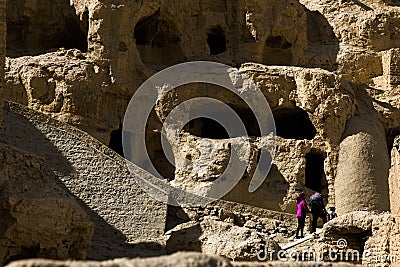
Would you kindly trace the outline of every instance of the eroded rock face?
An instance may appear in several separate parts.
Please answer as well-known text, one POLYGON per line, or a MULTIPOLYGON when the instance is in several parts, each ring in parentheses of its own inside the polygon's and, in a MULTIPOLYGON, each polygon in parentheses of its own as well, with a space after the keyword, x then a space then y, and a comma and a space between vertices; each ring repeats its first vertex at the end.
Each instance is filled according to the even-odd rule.
MULTIPOLYGON (((122 1, 117 4, 98 1, 72 1, 72 7, 61 1, 54 1, 50 4, 30 1, 14 1, 8 5, 8 19, 9 29, 15 29, 9 36, 9 52, 17 52, 20 46, 56 43, 51 48, 77 48, 86 53, 85 48, 78 44, 71 44, 66 40, 76 31, 79 35, 72 39, 87 41, 88 56, 92 61, 107 62, 112 79, 117 86, 131 95, 141 83, 155 71, 179 62, 195 60, 211 60, 237 66, 247 62, 256 62, 268 65, 286 65, 323 68, 331 71, 338 70, 349 81, 364 84, 371 84, 374 77, 378 88, 384 79, 384 51, 397 46, 394 38, 398 16, 396 7, 388 3, 377 1, 364 1, 364 3, 321 1, 317 3, 310 1, 273 2, 253 1, 240 1, 230 5, 220 1, 215 2, 165 3, 161 1, 148 1, 136 2, 122 1), (42 24, 42 17, 46 17, 50 10, 56 10, 52 20, 42 24), (51 31, 42 30, 53 23, 61 26, 51 31), (64 33, 66 29, 70 29, 69 33, 64 33), (28 33, 25 28, 31 29, 28 33)), ((117 108, 125 109, 126 103, 117 108)), ((114 124, 107 130, 115 130, 114 124)))
POLYGON ((391 153, 391 166, 389 179, 390 197, 390 209, 393 214, 399 214, 400 212, 400 202, 398 196, 399 189, 400 183, 399 185, 400 175, 400 137, 397 137, 394 141, 393 147, 391 153))
POLYGON ((293 65, 313 67, 325 66, 329 69, 334 70, 338 42, 326 20, 320 14, 311 12, 297 1, 285 3, 275 1, 267 3, 263 1, 241 1, 227 4, 223 1, 199 1, 166 3, 162 1, 146 1, 140 2, 121 1, 117 6, 105 1, 97 1, 97 4, 81 3, 83 1, 75 1, 78 12, 83 12, 84 8, 88 8, 91 15, 93 28, 89 30, 89 51, 95 56, 106 52, 111 62, 116 78, 124 85, 135 83, 130 73, 151 72, 178 62, 196 60, 211 60, 236 65, 246 62, 257 62, 272 65, 293 65), (118 32, 115 38, 108 39, 109 31, 118 32), (103 20, 102 18, 110 16, 118 20, 103 20))
MULTIPOLYGON (((291 214, 285 213, 249 206, 243 204, 230 202, 220 200, 210 205, 205 207, 182 208, 184 209, 169 210, 170 214, 181 220, 181 223, 190 221, 200 223, 206 218, 227 223, 233 226, 244 227, 256 232, 258 232, 265 236, 269 236, 274 235, 273 240, 279 243, 286 243, 288 238, 292 237, 295 233, 297 225, 297 218, 291 214)), ((166 229, 172 229, 176 225, 172 225, 166 229)))
POLYGON ((326 246, 323 248, 336 247, 339 239, 346 240, 346 250, 357 250, 360 254, 364 253, 365 257, 358 262, 364 265, 372 263, 377 266, 383 266, 397 262, 397 258, 399 254, 398 249, 398 239, 399 235, 398 220, 398 216, 387 213, 380 214, 361 211, 349 213, 342 215, 327 223, 324 228, 321 241, 326 246))
POLYGON ((327 20, 333 31, 339 43, 339 49, 337 58, 338 70, 348 80, 356 83, 367 84, 372 83, 372 79, 382 75, 382 51, 398 46, 397 41, 392 34, 398 30, 396 26, 399 20, 399 16, 397 6, 385 1, 375 1, 369 0, 357 2, 343 2, 326 0, 317 2, 305 0, 299 1, 305 5, 308 9, 321 14, 327 20))
POLYGON ((6 89, 4 97, 42 112, 50 114, 56 118, 72 125, 78 126, 82 129, 90 133, 99 140, 108 144, 110 137, 111 131, 119 128, 122 111, 115 107, 125 105, 117 102, 123 101, 117 90, 110 83, 111 79, 108 68, 89 60, 78 50, 62 50, 57 52, 32 57, 8 58, 6 64, 6 89))
MULTIPOLYGON (((356 109, 353 89, 334 74, 324 70, 289 67, 269 67, 257 64, 245 64, 239 70, 252 79, 266 98, 274 115, 277 134, 277 148, 273 166, 268 177, 257 191, 250 193, 248 188, 259 159, 260 150, 268 147, 268 136, 260 136, 256 119, 250 116, 251 111, 246 104, 233 94, 215 86, 195 85, 186 86, 166 95, 160 95, 155 114, 151 119, 148 135, 154 145, 160 138, 160 127, 174 107, 192 97, 208 96, 220 100, 229 105, 241 116, 250 137, 240 137, 231 138, 215 124, 206 120, 196 120, 185 127, 177 141, 171 143, 175 160, 175 172, 168 177, 175 184, 189 188, 214 181, 225 171, 233 147, 239 147, 241 160, 250 160, 241 180, 223 199, 274 210, 293 212, 295 205, 295 196, 299 189, 322 192, 330 201, 334 201, 333 183, 334 183, 339 144, 348 119, 353 115, 356 109)), ((169 166, 167 162, 162 166, 162 161, 158 168, 163 171, 169 166)))
MULTIPOLYGON (((93 237, 88 255, 88 259, 99 260, 127 256, 133 257, 140 256, 165 255, 162 235, 164 231, 166 216, 166 205, 151 198, 141 189, 121 158, 102 144, 85 133, 69 125, 53 119, 43 114, 14 103, 7 103, 4 113, 4 118, 0 132, 0 142, 28 152, 44 159, 42 169, 50 174, 53 182, 61 185, 64 191, 74 196, 79 205, 87 214, 95 226, 93 237)), ((44 224, 38 223, 42 231, 46 233, 46 224, 54 225, 58 232, 48 234, 60 235, 65 232, 64 228, 58 228, 57 219, 62 224, 69 217, 64 218, 60 215, 55 221, 50 220, 44 224)), ((45 191, 49 184, 44 184, 31 192, 30 197, 40 196, 40 191, 45 191)), ((28 171, 27 167, 22 169, 24 159, 20 158, 20 167, 16 164, 6 171, 11 173, 15 170, 28 171)), ((50 208, 45 202, 40 200, 35 205, 41 215, 40 203, 43 205, 43 213, 50 208)), ((28 218, 21 227, 20 231, 29 233, 30 226, 28 218)), ((149 174, 136 167, 137 176, 144 177, 149 174)), ((10 192, 10 198, 24 188, 24 184, 15 192, 10 192)), ((50 240, 63 248, 62 240, 50 240)), ((51 199, 49 203, 56 205, 61 200, 51 199)), ((41 218, 32 213, 32 222, 41 218)), ((29 207, 21 206, 22 211, 28 211, 29 207)), ((57 255, 50 254, 52 258, 57 258, 57 255)), ((18 256, 26 258, 22 252, 18 256)))
POLYGON ((70 6, 68 1, 57 0, 49 2, 40 0, 41 1, 9 1, 7 4, 7 56, 16 57, 23 55, 38 55, 50 50, 56 50, 62 47, 69 49, 76 48, 86 53, 87 48, 87 35, 89 24, 89 18, 87 12, 78 17, 74 8, 70 6))
MULTIPOLYGON (((386 195, 389 160, 386 152, 385 135, 390 135, 389 139, 400 134, 399 67, 399 10, 394 1, 307 1, 233 1, 144 1, 71 0, 72 7, 65 1, 26 1, 19 0, 8 3, 9 37, 7 41, 9 56, 30 55, 25 57, 7 59, 5 98, 18 102, 74 125, 87 132, 105 144, 120 143, 120 127, 128 101, 143 81, 157 71, 177 63, 195 60, 217 61, 238 67, 252 78, 260 88, 271 106, 278 128, 277 151, 272 171, 259 190, 251 195, 247 189, 262 142, 256 131, 251 133, 251 148, 243 156, 251 158, 241 181, 225 198, 229 200, 280 211, 292 212, 295 207, 295 197, 298 191, 321 191, 342 213, 362 208, 373 210, 385 210, 388 206, 386 195), (360 115, 367 116, 367 123, 360 126, 357 121, 360 115), (369 103, 367 114, 363 112, 364 101, 369 103), (78 49, 66 50, 61 47, 78 49)), ((160 151, 159 134, 154 128, 159 127, 175 102, 197 96, 204 89, 199 85, 195 85, 184 92, 170 96, 162 96, 160 102, 150 120, 148 135, 150 154, 169 181, 189 185, 212 181, 224 170, 230 150, 229 146, 238 140, 226 138, 213 128, 207 132, 207 123, 201 121, 184 133, 184 139, 174 144, 176 168, 168 164, 160 151)), ((206 90, 207 95, 219 97, 232 106, 251 124, 249 113, 241 103, 221 90, 211 92, 206 90)), ((95 210, 120 231, 135 239, 139 234, 130 232, 130 226, 112 218, 116 214, 106 208, 95 210)), ((66 177, 65 182, 83 199, 91 199, 90 203, 101 203, 102 193, 89 198, 91 187, 76 186, 66 177)), ((392 167, 391 176, 392 198, 398 196, 396 167, 392 167)), ((60 141, 58 148, 72 158, 70 147, 60 141)), ((97 174, 98 165, 89 164, 92 172, 97 174)), ((120 170, 110 159, 108 167, 120 170)), ((156 215, 161 215, 164 208, 153 203, 159 209, 156 215)), ((45 121, 38 128, 48 130, 45 121)), ((18 139, 7 139, 7 142, 18 143, 18 139)), ((396 200, 392 199, 392 208, 396 210, 396 200)), ((93 163, 94 154, 85 160, 93 163)), ((157 229, 161 229, 161 220, 157 220, 157 229)), ((103 245, 101 236, 96 243, 103 245)))
POLYGON ((11 147, 0 144, 1 158, 0 175, 1 179, 0 212, 2 214, 1 231, 0 262, 3 264, 18 259, 33 257, 56 259, 85 259, 91 244, 94 229, 94 225, 89 217, 72 197, 45 171, 43 159, 31 154, 17 150, 11 147))
MULTIPOLYGON (((9 27, 8 50, 9 55, 29 55, 44 54, 48 49, 68 48, 77 48, 84 54, 87 46, 87 58, 100 68, 101 73, 106 67, 109 77, 104 77, 101 85, 88 83, 84 86, 86 91, 97 96, 92 99, 70 101, 64 108, 72 112, 48 109, 48 103, 29 104, 37 109, 53 113, 65 113, 65 120, 87 131, 105 143, 109 142, 110 132, 117 129, 122 121, 124 111, 129 99, 143 81, 156 71, 180 62, 196 60, 210 60, 237 66, 246 62, 255 62, 271 65, 287 65, 313 67, 321 67, 332 71, 336 69, 336 55, 338 48, 338 43, 326 19, 320 14, 309 10, 295 0, 289 3, 256 1, 241 1, 227 4, 223 1, 199 1, 166 3, 162 1, 144 1, 140 2, 122 1, 116 4, 105 1, 72 1, 72 8, 62 1, 54 1, 50 3, 17 0, 8 5, 8 23, 9 27), (114 111, 108 110, 107 123, 100 124, 101 120, 93 121, 104 105, 112 107, 114 111), (85 113, 78 106, 89 101, 99 107, 89 106, 90 113, 85 113), (110 92, 114 101, 97 101, 98 96, 107 97, 110 92), (114 94, 127 93, 121 97, 126 103, 119 102, 114 94), (43 17, 52 17, 52 20, 43 21, 43 17), (81 118, 72 120, 72 114, 81 118), (53 24, 58 26, 46 31, 53 24), (48 15, 53 9, 55 14, 48 15), (107 90, 98 90, 99 86, 107 90), (69 42, 74 39, 77 43, 69 42)), ((15 84, 19 83, 19 72, 9 68, 6 99, 20 102, 24 96, 30 94, 30 88, 25 88, 25 94, 22 86, 32 80, 42 80, 47 76, 42 72, 36 71, 19 84, 20 90, 15 90, 15 84)), ((53 84, 49 76, 50 81, 48 87, 43 81, 35 84, 40 92, 64 90, 53 84)), ((47 55, 51 60, 56 62, 58 57, 67 64, 77 65, 62 54, 47 55)), ((82 91, 82 84, 69 83, 67 91, 82 91)), ((88 80, 81 73, 84 66, 74 68, 81 80, 88 80)), ((25 58, 23 65, 28 65, 33 61, 46 59, 25 58)), ((62 106, 58 100, 58 107, 62 106)))
POLYGON ((257 253, 266 246, 269 251, 279 252, 280 248, 276 242, 270 239, 263 234, 251 229, 244 227, 234 226, 225 222, 215 220, 209 217, 205 217, 201 222, 191 222, 179 225, 168 233, 167 248, 167 253, 174 253, 180 251, 198 251, 207 254, 212 254, 221 256, 236 261, 257 261, 257 253))
MULTIPOLYGON (((211 60, 239 67, 255 80, 264 93, 272 108, 283 138, 278 140, 278 150, 269 181, 252 196, 245 191, 250 179, 245 179, 225 198, 280 211, 294 211, 294 194, 299 190, 322 191, 332 205, 335 200, 334 183, 340 144, 347 120, 356 113, 355 91, 367 92, 386 130, 397 135, 400 119, 397 83, 398 48, 396 36, 399 17, 397 6, 387 1, 338 2, 332 1, 292 1, 283 3, 279 1, 242 1, 231 3, 220 1, 192 1, 167 3, 162 1, 120 2, 73 0, 70 5, 61 1, 47 3, 28 1, 14 1, 9 6, 8 23, 12 33, 8 39, 8 54, 21 55, 21 51, 45 53, 47 49, 76 48, 81 50, 63 50, 40 56, 9 59, 7 66, 6 98, 51 114, 86 131, 101 141, 121 151, 121 123, 129 99, 144 80, 157 71, 177 63, 195 60, 211 60), (287 117, 308 126, 302 133, 287 126, 287 117), (290 67, 266 67, 245 62, 255 62, 267 65, 302 66, 310 69, 290 67), (43 24, 42 17, 55 9, 52 19, 43 24), (61 25, 46 32, 42 29, 54 24, 61 25), (269 199, 263 199, 272 192, 279 192, 269 199), (69 43, 71 35, 77 43, 69 43), (27 32, 26 27, 35 31, 27 32)), ((218 141, 215 150, 219 156, 212 159, 198 156, 206 152, 212 154, 209 148, 198 145, 205 141, 192 133, 180 144, 175 144, 176 168, 167 163, 160 150, 157 133, 149 131, 149 153, 168 180, 181 181, 188 176, 188 183, 215 178, 224 168, 231 141, 218 141), (187 155, 196 167, 209 162, 211 168, 202 170, 185 165, 183 160, 187 155)), ((250 160, 245 176, 251 177, 260 144, 255 139, 249 152, 250 160)), ((226 101, 247 112, 237 101, 219 92, 226 101)), ((184 99, 194 97, 198 92, 189 90, 184 93, 184 99)), ((162 105, 160 113, 167 113, 171 106, 162 105)))
MULTIPOLYGON (((45 160, 37 155, 0 143, 0 185, 1 189, 0 198, 0 212, 2 216, 0 228, 0 261, 1 265, 17 259, 40 257, 54 259, 86 259, 92 240, 94 229, 94 225, 87 213, 82 209, 72 195, 54 178, 54 174, 45 168, 45 160)), ((0 1, 0 110, 0 123, 3 115, 4 68, 6 47, 6 1, 0 1)), ((17 2, 9 2, 9 7, 17 2)))

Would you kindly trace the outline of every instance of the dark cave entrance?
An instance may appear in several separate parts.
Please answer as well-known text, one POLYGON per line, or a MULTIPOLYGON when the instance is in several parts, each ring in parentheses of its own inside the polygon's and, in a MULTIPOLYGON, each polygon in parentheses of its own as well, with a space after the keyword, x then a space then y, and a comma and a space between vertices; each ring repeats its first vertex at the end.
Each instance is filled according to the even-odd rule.
POLYGON ((187 130, 188 130, 190 134, 200 137, 204 138, 215 139, 228 139, 229 135, 225 129, 221 124, 216 121, 212 119, 201 117, 203 118, 197 118, 193 120, 190 121, 187 126, 187 130))
POLYGON ((307 112, 299 108, 295 107, 296 108, 281 108, 273 111, 276 127, 277 135, 283 138, 289 139, 293 139, 304 140, 304 139, 311 140, 314 138, 317 132, 308 115, 307 112))
MULTIPOLYGON (((175 159, 173 159, 172 165, 169 161, 163 149, 161 139, 161 134, 153 132, 147 132, 146 137, 146 148, 150 159, 153 165, 159 174, 164 178, 170 181, 175 178, 175 159)), ((165 144, 169 147, 166 147, 167 150, 171 151, 173 157, 174 157, 171 145, 165 144)))
POLYGON ((73 8, 67 0, 57 0, 40 4, 43 0, 39 0, 37 5, 28 12, 22 12, 26 8, 24 3, 19 1, 8 1, 7 6, 7 56, 11 57, 28 56, 32 56, 54 51, 60 48, 71 49, 76 48, 83 52, 87 52, 88 46, 87 40, 89 24, 89 14, 87 11, 78 16, 73 8), (49 8, 40 8, 44 6, 49 6, 49 8))
POLYGON ((122 137, 122 125, 120 125, 119 129, 115 130, 111 132, 109 144, 109 148, 113 150, 117 153, 122 156, 124 156, 123 150, 122 137))
POLYGON ((87 40, 89 24, 89 16, 88 12, 84 12, 81 17, 81 20, 77 20, 76 18, 69 18, 66 22, 66 29, 61 33, 63 37, 55 37, 54 42, 59 44, 58 47, 63 47, 67 49, 71 49, 74 48, 78 49, 83 52, 87 52, 88 48, 88 44, 87 40))
POLYGON ((390 158, 391 156, 391 150, 393 149, 394 143, 395 140, 397 136, 400 136, 400 127, 398 128, 391 129, 387 131, 386 136, 388 151, 390 158))
POLYGON ((394 144, 394 141, 396 137, 397 136, 393 135, 388 134, 386 138, 387 140, 387 145, 389 156, 391 156, 391 152, 393 148, 394 144))
MULTIPOLYGON (((232 136, 230 136, 225 128, 218 122, 214 120, 209 118, 201 117, 192 120, 185 125, 184 129, 191 134, 202 138, 217 139, 225 139, 238 137, 242 136, 238 133, 232 133, 232 136)), ((232 107, 242 122, 243 122, 248 136, 253 136, 257 137, 261 136, 260 129, 258 123, 254 114, 250 109, 242 108, 234 108, 232 107)))
POLYGON ((159 122, 158 117, 155 110, 153 109, 150 114, 146 126, 145 143, 148 156, 152 164, 160 176, 161 175, 164 179, 171 181, 175 178, 175 160, 173 151, 172 147, 166 139, 165 147, 163 147, 162 140, 162 123, 159 122), (166 153, 170 154, 172 163, 171 163, 166 155, 166 153))
POLYGON ((32 244, 32 246, 21 246, 19 253, 16 255, 6 257, 5 261, 3 262, 4 266, 14 261, 23 260, 41 257, 44 258, 41 254, 40 256, 40 247, 39 243, 35 244, 32 244))
POLYGON ((207 34, 207 42, 210 50, 210 54, 213 55, 217 55, 222 53, 226 51, 226 38, 223 29, 219 26, 216 27, 211 29, 207 34))
POLYGON ((306 59, 304 66, 311 67, 317 67, 329 70, 330 71, 335 71, 338 65, 336 61, 337 56, 339 49, 339 41, 336 36, 334 32, 332 27, 324 16, 318 11, 311 11, 306 8, 307 20, 307 33, 308 41, 310 49, 308 52, 309 54, 306 59))
POLYGON ((308 188, 327 196, 328 192, 328 185, 325 174, 324 169, 324 163, 325 157, 321 152, 315 151, 311 151, 310 153, 306 154, 305 159, 306 159, 305 176, 305 186, 308 188))
MULTIPOLYGON (((372 238, 372 231, 363 229, 356 226, 352 226, 349 232, 349 228, 340 228, 340 226, 335 229, 335 233, 331 233, 327 234, 326 238, 333 240, 335 246, 338 240, 343 239, 346 241, 346 246, 345 250, 340 253, 334 258, 334 253, 332 259, 336 259, 334 262, 337 262, 345 260, 353 264, 361 264, 363 256, 365 251, 365 247, 366 243, 371 236, 372 238)), ((326 253, 325 256, 329 256, 326 253)))
POLYGON ((262 59, 263 57, 263 64, 270 65, 292 65, 292 57, 293 57, 291 49, 293 45, 287 41, 283 36, 268 36, 265 42, 263 54, 262 59))
POLYGON ((137 47, 141 57, 142 62, 155 65, 169 65, 185 61, 185 57, 180 45, 180 34, 174 25, 160 18, 159 11, 153 15, 139 21, 134 28, 134 36, 137 47))

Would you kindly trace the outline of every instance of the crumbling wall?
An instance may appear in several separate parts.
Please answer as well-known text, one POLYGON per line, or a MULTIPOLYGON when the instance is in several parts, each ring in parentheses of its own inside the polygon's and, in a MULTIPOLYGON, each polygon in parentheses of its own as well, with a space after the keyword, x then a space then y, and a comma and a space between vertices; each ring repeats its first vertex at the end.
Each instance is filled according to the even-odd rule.
MULTIPOLYGON (((250 74, 257 80, 262 72, 270 73, 259 80, 259 85, 272 84, 266 93, 282 135, 277 156, 277 163, 272 172, 270 181, 280 194, 270 201, 260 201, 268 191, 262 190, 257 194, 243 198, 248 180, 243 179, 227 198, 233 201, 241 200, 248 204, 289 211, 294 210, 294 194, 308 187, 310 193, 320 190, 331 204, 335 202, 334 182, 340 141, 346 121, 353 114, 354 104, 349 104, 352 90, 344 78, 356 83, 367 83, 379 87, 394 78, 396 62, 396 51, 382 52, 398 42, 391 37, 396 31, 397 12, 390 6, 385 6, 374 3, 361 6, 356 3, 296 1, 285 2, 239 1, 234 3, 202 1, 192 1, 168 3, 161 1, 121 1, 117 4, 106 1, 71 1, 72 6, 64 7, 82 23, 88 17, 87 34, 87 50, 60 51, 35 57, 10 59, 7 65, 7 83, 6 98, 48 113, 89 133, 104 143, 114 147, 121 147, 120 129, 127 103, 140 84, 153 73, 176 63, 194 60, 207 60, 220 62, 235 66, 248 62, 257 62, 268 65, 284 65, 318 67, 331 71, 338 70, 341 75, 333 79, 330 74, 317 77, 311 72, 293 71, 295 78, 291 78, 292 69, 286 71, 262 67, 250 74), (300 122, 303 118, 309 129, 297 136, 291 136, 289 122, 300 122), (324 90, 327 83, 329 88, 346 87, 350 93, 345 98, 336 91, 324 90), (337 19, 342 16, 339 10, 346 10, 350 19, 337 19), (361 7, 370 7, 378 12, 369 21, 371 10, 361 7), (316 172, 310 171, 310 166, 319 166, 316 172), (384 43, 377 42, 379 36, 384 36, 384 43), (331 4, 336 5, 336 9, 324 8, 331 4), (367 21, 364 28, 360 26, 363 20, 367 21), (294 142, 285 140, 303 140, 294 142)), ((166 161, 157 140, 160 136, 154 132, 148 134, 150 155, 160 166, 169 181, 186 173, 180 166, 176 169, 166 161)), ((395 127, 400 121, 400 115, 394 116, 395 110, 376 101, 375 107, 381 110, 380 115, 386 129, 395 127)), ((214 165, 214 176, 223 169, 225 150, 219 157, 219 163, 214 165)), ((256 162, 257 151, 253 151, 253 162, 256 162)), ((397 101, 392 96, 391 105, 396 105, 397 101)), ((375 99, 383 100, 376 94, 371 94, 375 99)), ((195 96, 194 90, 187 98, 195 96)), ((272 188, 266 183, 263 188, 272 188)), ((54 7, 62 5, 56 1, 54 7)))
POLYGON ((6 88, 4 97, 13 101, 48 114, 58 119, 80 128, 104 143, 108 145, 112 130, 118 129, 124 110, 117 107, 127 106, 127 102, 115 86, 110 84, 111 78, 108 68, 87 58, 86 54, 76 50, 63 50, 34 57, 7 58, 6 65, 6 88))
POLYGON ((400 49, 396 48, 391 49, 383 52, 382 60, 383 68, 383 75, 385 82, 386 80, 385 89, 389 90, 400 85, 400 59, 399 57, 400 53, 400 49))
POLYGON ((400 216, 397 214, 392 214, 392 217, 391 222, 392 228, 390 234, 390 253, 397 263, 395 264, 399 264, 400 260, 400 216))
MULTIPOLYGON (((277 150, 271 171, 259 189, 250 194, 248 187, 257 164, 259 151, 264 145, 262 138, 257 130, 257 122, 251 115, 251 110, 234 95, 221 88, 196 84, 180 88, 165 96, 160 95, 155 110, 155 115, 151 117, 147 135, 160 139, 153 132, 161 132, 161 126, 170 111, 178 104, 193 97, 205 96, 218 99, 231 106, 242 119, 249 134, 250 149, 240 156, 249 157, 249 165, 238 184, 223 198, 226 200, 279 211, 294 212, 296 196, 300 190, 305 190, 310 195, 316 191, 323 193, 330 203, 334 204, 334 182, 339 145, 347 121, 353 114, 355 107, 352 88, 332 73, 322 70, 291 67, 271 67, 250 63, 242 66, 240 70, 254 81, 268 101, 274 115, 277 129, 277 150)), ((180 140, 172 143, 175 161, 175 176, 167 177, 176 184, 191 188, 212 181, 221 175, 227 166, 233 144, 240 146, 244 143, 240 137, 228 138, 227 134, 207 121, 196 121, 183 129, 180 140)), ((160 164, 157 169, 163 170, 167 166, 160 164)), ((159 156, 155 164, 160 163, 159 156)))
MULTIPOLYGON (((10 35, 8 39, 8 53, 14 57, 21 55, 41 55, 40 58, 10 59, 7 71, 7 82, 6 99, 29 105, 35 109, 55 114, 59 118, 90 133, 104 143, 108 144, 111 132, 118 129, 123 117, 128 101, 143 81, 159 70, 177 63, 196 60, 207 60, 220 62, 235 66, 248 62, 255 62, 271 65, 282 65, 320 67, 333 71, 337 68, 336 59, 338 48, 338 41, 326 19, 319 12, 311 12, 297 1, 293 0, 289 3, 256 1, 240 1, 232 3, 193 0, 181 2, 149 1, 120 1, 118 5, 107 1, 69 1, 60 0, 48 2, 42 1, 13 1, 7 6, 9 10, 8 21, 10 35), (79 58, 85 59, 109 75, 102 80, 102 90, 98 90, 99 85, 86 81, 86 85, 70 84, 68 91, 78 96, 83 89, 101 98, 112 96, 114 101, 79 100, 65 101, 56 98, 52 106, 57 107, 64 105, 64 109, 48 108, 48 103, 39 102, 33 105, 29 99, 30 89, 25 83, 33 84, 41 92, 63 90, 58 84, 55 90, 50 75, 54 71, 47 66, 42 71, 36 70, 21 78, 17 66, 27 66, 35 62, 44 60, 43 54, 61 48, 75 48, 81 51, 79 58), (62 38, 69 38, 72 33, 80 35, 72 38, 77 41, 87 41, 87 56, 84 46, 71 44, 62 38), (90 112, 82 112, 81 107, 76 107, 81 102, 85 104, 89 102, 96 103, 97 107, 90 105, 86 108, 90 112), (100 118, 103 106, 110 107, 106 117, 100 118), (50 78, 50 84, 30 81, 50 78), (42 20, 50 16, 52 20, 42 20)), ((68 66, 76 64, 74 59, 70 60, 62 54, 54 53, 46 57, 55 61, 64 60, 68 66)), ((85 74, 77 74, 74 78, 84 79, 85 74)), ((68 76, 60 80, 69 80, 68 76)))
MULTIPOLYGON (((4 264, 14 260, 37 257, 53 259, 86 259, 92 241, 94 226, 89 217, 70 194, 63 189, 44 168, 44 159, 37 156, 4 144, 0 143, 0 184, 1 189, 0 198, 0 211, 2 215, 0 239, 0 265, 4 264)), ((6 45, 6 0, 1 0, 0 5, 0 122, 2 122, 3 106, 3 94, 5 85, 4 72, 6 45)))
MULTIPOLYGON (((170 254, 182 251, 198 251, 205 254, 218 255, 234 261, 257 261, 257 257, 260 247, 264 246, 270 251, 279 251, 280 248, 276 241, 270 239, 265 235, 256 230, 243 227, 236 226, 229 223, 205 217, 201 222, 190 222, 179 225, 175 228, 167 232, 168 239, 166 243, 168 253, 170 254)), ((277 259, 275 252, 272 259, 277 259)))
POLYGON ((345 214, 327 223, 324 228, 320 242, 324 244, 321 246, 325 249, 337 249, 339 245, 348 256, 342 256, 346 262, 362 263, 365 266, 397 266, 399 260, 397 257, 398 253, 392 249, 397 248, 397 244, 392 237, 398 235, 398 225, 394 223, 397 221, 396 217, 387 213, 380 214, 360 211, 345 214), (350 251, 358 251, 355 253, 351 254, 350 251))
MULTIPOLYGON (((221 1, 195 1, 181 2, 146 1, 142 2, 121 1, 119 5, 110 4, 106 1, 102 4, 87 4, 91 17, 93 28, 89 30, 89 53, 95 57, 102 56, 110 60, 112 72, 119 84, 127 90, 134 91, 144 78, 158 70, 179 62, 197 60, 210 60, 237 66, 246 62, 255 62, 273 65, 289 65, 327 68, 331 70, 336 69, 336 56, 338 49, 338 42, 329 23, 318 13, 309 11, 297 1, 291 1, 284 3, 277 1, 268 2, 260 1, 239 1, 232 3, 221 1), (113 38, 108 38, 112 34, 113 38)), ((78 10, 85 10, 81 5, 78 10)))
POLYGON ((360 1, 345 2, 325 0, 316 2, 311 0, 301 0, 300 2, 310 10, 321 13, 331 27, 340 44, 337 58, 338 72, 343 75, 346 80, 356 83, 365 84, 374 84, 374 86, 378 86, 376 78, 382 76, 382 52, 391 48, 399 47, 399 40, 394 37, 397 35, 400 17, 396 6, 392 6, 385 1, 366 0, 360 1))

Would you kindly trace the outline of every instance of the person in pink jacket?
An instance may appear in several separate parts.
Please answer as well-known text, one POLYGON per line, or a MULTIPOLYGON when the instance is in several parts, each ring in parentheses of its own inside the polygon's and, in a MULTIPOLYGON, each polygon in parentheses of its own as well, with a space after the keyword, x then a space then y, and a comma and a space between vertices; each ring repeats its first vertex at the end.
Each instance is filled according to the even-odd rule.
POLYGON ((305 200, 306 198, 306 194, 303 192, 301 192, 297 198, 297 210, 298 226, 296 232, 296 239, 305 237, 304 236, 304 231, 306 216, 310 211, 309 210, 307 204, 305 200), (300 237, 299 235, 300 232, 300 237))

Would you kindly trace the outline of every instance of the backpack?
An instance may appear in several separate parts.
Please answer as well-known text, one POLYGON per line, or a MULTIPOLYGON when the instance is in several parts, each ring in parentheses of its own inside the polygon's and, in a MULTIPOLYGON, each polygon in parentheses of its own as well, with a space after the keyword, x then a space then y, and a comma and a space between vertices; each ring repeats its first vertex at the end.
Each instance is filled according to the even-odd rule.
POLYGON ((319 193, 315 193, 310 197, 310 201, 309 203, 311 210, 311 211, 318 212, 322 212, 326 213, 325 208, 323 202, 323 198, 321 194, 319 193))
POLYGON ((314 194, 310 196, 310 202, 316 200, 322 200, 323 196, 322 198, 322 194, 321 194, 317 192, 318 193, 314 193, 314 194))

